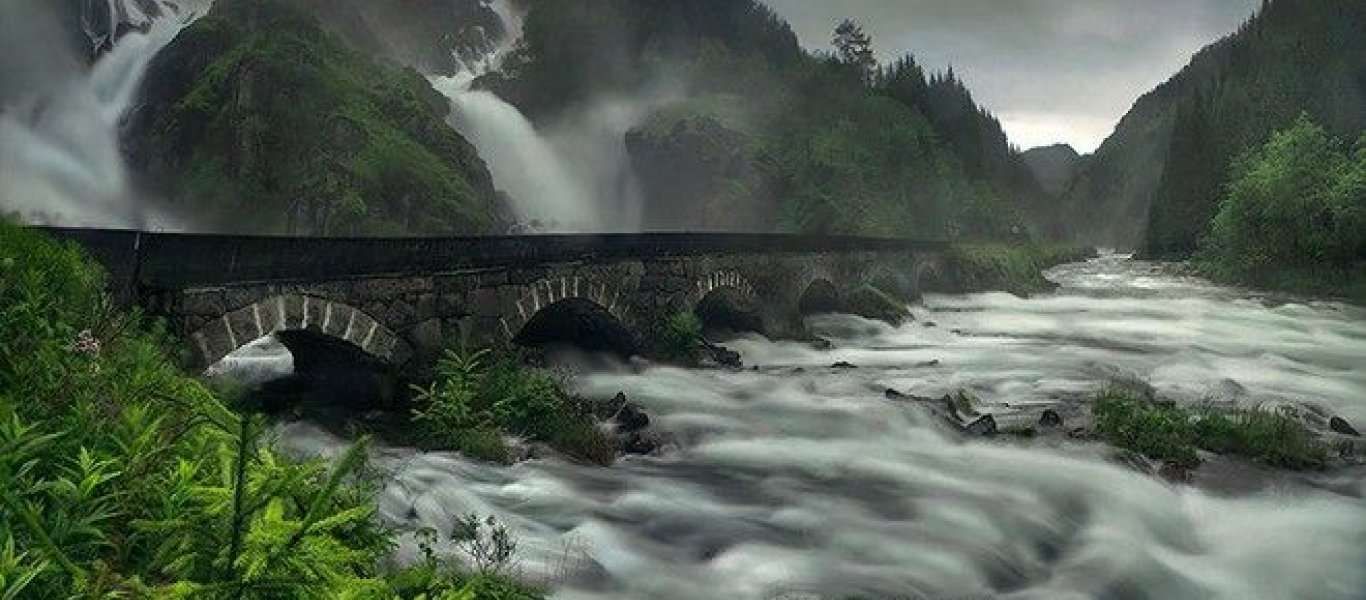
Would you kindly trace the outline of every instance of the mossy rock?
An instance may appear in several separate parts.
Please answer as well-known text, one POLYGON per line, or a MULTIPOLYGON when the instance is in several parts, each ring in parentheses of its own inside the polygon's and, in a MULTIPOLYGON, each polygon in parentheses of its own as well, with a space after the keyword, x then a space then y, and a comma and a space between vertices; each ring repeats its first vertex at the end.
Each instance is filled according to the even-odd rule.
POLYGON ((864 285, 857 288, 846 296, 844 302, 845 311, 851 314, 888 323, 895 326, 914 318, 905 303, 897 300, 891 295, 872 285, 864 285))
POLYGON ((171 203, 172 212, 195 215, 197 227, 236 232, 330 235, 473 234, 501 230, 497 198, 488 169, 473 147, 445 122, 450 104, 415 71, 377 63, 324 30, 308 10, 291 0, 265 0, 253 3, 219 2, 209 13, 180 34, 151 64, 141 92, 143 103, 130 116, 124 139, 136 172, 171 203))

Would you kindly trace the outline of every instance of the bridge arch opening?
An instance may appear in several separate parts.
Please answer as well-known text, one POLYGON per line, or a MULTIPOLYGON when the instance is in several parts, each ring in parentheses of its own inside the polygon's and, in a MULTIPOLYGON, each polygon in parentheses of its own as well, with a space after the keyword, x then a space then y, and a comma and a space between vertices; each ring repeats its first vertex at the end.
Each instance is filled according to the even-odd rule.
POLYGON ((802 316, 834 313, 840 311, 843 305, 838 289, 828 280, 821 277, 810 282, 800 297, 798 303, 799 312, 802 316))
POLYGON ((398 379, 393 367, 353 343, 314 329, 276 331, 244 344, 209 367, 205 373, 211 380, 236 389, 241 394, 239 401, 246 408, 272 413, 293 409, 302 409, 314 414, 329 413, 345 414, 393 406, 399 390, 398 379))
POLYGON ((708 292, 696 305, 694 312, 701 322, 704 330, 710 333, 727 334, 748 332, 765 333, 764 323, 753 295, 735 287, 721 287, 708 292))
POLYGON ((578 297, 571 297, 544 306, 528 319, 512 339, 515 344, 528 347, 549 348, 568 346, 591 352, 609 353, 625 358, 637 353, 636 340, 625 325, 605 307, 589 299, 578 297))

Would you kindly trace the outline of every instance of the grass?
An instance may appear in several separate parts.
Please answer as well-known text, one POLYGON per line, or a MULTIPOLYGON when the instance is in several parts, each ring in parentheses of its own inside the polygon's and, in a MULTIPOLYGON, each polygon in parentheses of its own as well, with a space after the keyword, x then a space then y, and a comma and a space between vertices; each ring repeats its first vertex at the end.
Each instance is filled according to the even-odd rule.
POLYGON ((1056 265, 1085 259, 1094 255, 1092 250, 1076 246, 1051 244, 1020 244, 964 243, 953 245, 947 253, 945 270, 932 291, 955 293, 990 291, 1005 291, 1022 296, 1051 290, 1055 286, 1043 276, 1043 271, 1056 265))
POLYGON ((1282 414, 1260 411, 1222 411, 1211 408, 1189 409, 1149 400, 1126 389, 1111 386, 1097 397, 1093 406, 1096 431, 1115 446, 1134 451, 1153 459, 1173 462, 1190 468, 1199 465, 1197 450, 1244 457, 1272 466, 1291 469, 1320 469, 1326 461, 1326 451, 1302 424, 1282 414))

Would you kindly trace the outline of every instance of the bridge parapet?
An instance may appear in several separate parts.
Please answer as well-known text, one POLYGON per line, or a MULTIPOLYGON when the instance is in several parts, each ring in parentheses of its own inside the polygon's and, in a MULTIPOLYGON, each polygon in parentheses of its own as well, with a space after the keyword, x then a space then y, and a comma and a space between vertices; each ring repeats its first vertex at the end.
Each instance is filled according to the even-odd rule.
POLYGON ((692 310, 716 290, 734 290, 754 305, 768 334, 801 335, 799 300, 817 280, 846 291, 890 274, 903 281, 894 292, 915 295, 918 275, 937 259, 945 244, 882 239, 731 234, 640 234, 429 239, 314 239, 166 234, 89 230, 50 230, 85 245, 150 313, 167 317, 190 347, 193 367, 205 367, 255 339, 278 331, 309 330, 344 340, 393 365, 437 356, 442 347, 462 342, 480 345, 509 342, 543 309, 574 298, 597 305, 631 331, 642 334, 678 311, 692 310))

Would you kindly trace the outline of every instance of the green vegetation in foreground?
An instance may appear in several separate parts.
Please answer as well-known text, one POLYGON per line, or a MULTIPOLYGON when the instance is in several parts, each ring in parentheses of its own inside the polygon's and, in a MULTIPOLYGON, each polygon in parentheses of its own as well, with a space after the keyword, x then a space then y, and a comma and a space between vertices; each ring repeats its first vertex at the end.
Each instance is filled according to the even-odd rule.
POLYGON ((475 351, 448 351, 438 363, 434 382, 425 387, 417 387, 413 419, 423 433, 418 440, 426 448, 455 450, 482 460, 507 462, 511 457, 503 441, 504 432, 547 443, 568 455, 602 465, 609 465, 615 460, 615 444, 596 427, 590 412, 584 410, 564 392, 556 379, 546 371, 525 366, 521 356, 511 352, 495 353, 487 349, 475 351))
POLYGON ((216 3, 209 13, 182 32, 150 65, 143 93, 145 105, 131 117, 126 134, 133 165, 159 184, 180 211, 221 230, 316 235, 394 235, 488 233, 498 228, 497 201, 489 172, 473 147, 445 122, 451 106, 418 72, 381 63, 346 46, 338 37, 325 30, 298 0, 257 0, 216 3))
POLYGON ((962 293, 1001 290, 1022 296, 1051 290, 1056 286, 1042 275, 1044 270, 1060 264, 1078 261, 1094 256, 1094 250, 1074 246, 1042 244, 963 244, 952 245, 946 256, 943 271, 936 276, 927 275, 926 288, 938 292, 962 293))
MULTIPOLYGON (((73 246, 56 244, 39 234, 0 221, 0 599, 123 598, 268 599, 536 599, 541 593, 511 581, 505 568, 475 560, 472 571, 446 559, 391 573, 379 567, 395 545, 394 533, 379 525, 372 498, 373 484, 364 471, 365 442, 357 443, 331 468, 321 462, 295 462, 279 456, 264 440, 265 425, 257 417, 233 411, 197 380, 183 374, 172 362, 167 335, 139 315, 114 311, 103 291, 103 274, 73 246)), ((473 557, 474 546, 466 529, 456 544, 473 557)), ((480 539, 491 540, 498 527, 488 523, 480 539)))
POLYGON ((1198 466, 1197 449, 1249 458, 1272 466, 1293 469, 1307 469, 1323 467, 1327 452, 1301 424, 1284 415, 1261 411, 1222 411, 1211 408, 1191 409, 1156 402, 1121 387, 1110 387, 1097 397, 1093 406, 1096 431, 1112 444, 1158 460, 1171 461, 1187 467, 1198 466))
POLYGON ((1340 140, 1335 139, 1304 114, 1291 127, 1273 134, 1266 144, 1249 152, 1235 162, 1232 175, 1196 264, 1216 279, 1290 291, 1341 294, 1366 303, 1366 135, 1351 150, 1340 140))

